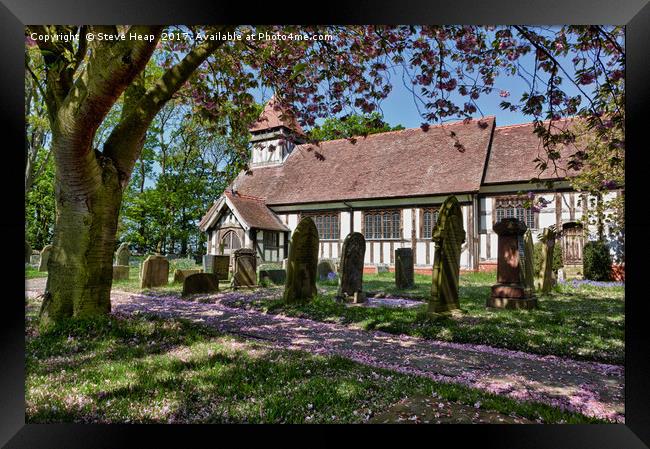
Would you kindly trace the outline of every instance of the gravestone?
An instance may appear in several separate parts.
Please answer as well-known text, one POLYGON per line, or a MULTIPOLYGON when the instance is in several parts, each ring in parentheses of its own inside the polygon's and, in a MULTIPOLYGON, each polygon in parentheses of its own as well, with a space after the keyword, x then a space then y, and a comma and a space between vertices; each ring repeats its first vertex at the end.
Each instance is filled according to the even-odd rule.
POLYGON ((113 265, 113 280, 127 280, 129 279, 130 271, 130 267, 127 265, 113 265))
POLYGON ((194 274, 201 273, 201 269, 176 269, 174 273, 174 277, 173 282, 175 283, 179 283, 184 282, 185 278, 189 276, 194 274))
POLYGON ((39 271, 43 272, 47 272, 48 270, 48 263, 49 259, 52 249, 52 245, 46 245, 42 250, 40 254, 39 271))
POLYGON ((219 280, 227 280, 229 272, 230 266, 230 256, 226 255, 213 255, 209 254, 203 256, 203 271, 206 273, 212 273, 216 275, 219 280))
POLYGON ((31 258, 32 250, 31 246, 27 240, 25 240, 25 263, 29 263, 31 258))
POLYGON ((257 286, 257 271, 256 267, 257 263, 257 259, 255 250, 247 248, 242 248, 237 250, 233 253, 234 261, 233 277, 232 282, 233 288, 244 287, 253 287, 257 286))
POLYGON ((282 260, 282 269, 285 270, 287 269, 288 263, 288 259, 286 258, 282 260))
POLYGON ((215 274, 211 273, 195 273, 189 275, 183 279, 183 285, 182 296, 193 294, 212 293, 219 291, 219 280, 215 274))
POLYGON ((429 301, 428 314, 448 313, 460 309, 458 292, 459 286, 460 263, 461 247, 465 240, 466 233, 463 227, 463 218, 460 204, 455 196, 449 196, 440 208, 438 219, 432 232, 432 240, 435 245, 432 279, 431 297, 429 301))
MULTIPOLYGON (((337 296, 345 298, 352 296, 362 291, 364 259, 365 255, 366 245, 364 235, 358 232, 352 232, 345 237, 343 244, 341 254, 339 269, 339 286, 337 296)), ((357 296, 360 299, 365 297, 357 296)))
POLYGON ((31 257, 30 258, 30 264, 35 266, 39 266, 40 264, 40 253, 36 252, 36 254, 32 253, 31 257))
POLYGON ((555 233, 552 229, 544 228, 542 235, 542 245, 541 282, 541 287, 540 289, 542 293, 549 293, 554 285, 555 283, 555 279, 553 269, 553 260, 555 241, 555 233))
POLYGON ((533 296, 531 289, 525 284, 525 256, 523 236, 527 229, 526 225, 521 221, 515 218, 503 218, 492 227, 498 236, 497 283, 491 287, 491 294, 485 303, 488 307, 513 309, 520 308, 530 309, 536 307, 536 300, 533 296))
POLYGON ((531 293, 534 292, 535 287, 534 282, 535 275, 534 270, 534 247, 532 233, 529 228, 524 234, 523 238, 524 260, 524 285, 530 289, 531 293))
POLYGON ((414 287, 414 267, 413 250, 410 248, 399 248, 395 250, 395 284, 398 289, 405 289, 414 287))
POLYGON ((376 265, 377 273, 380 273, 389 272, 389 265, 387 264, 378 264, 376 265))
POLYGON ((163 286, 168 284, 169 270, 169 262, 167 258, 161 255, 158 254, 149 256, 143 263, 141 271, 140 288, 147 288, 163 286))
POLYGON ((115 254, 116 265, 127 266, 129 265, 130 253, 128 246, 128 242, 123 242, 118 248, 115 254))
POLYGON ((317 268, 318 278, 320 280, 324 280, 328 279, 329 273, 336 273, 336 267, 335 262, 331 259, 322 259, 318 264, 317 268))
POLYGON ((306 302, 313 298, 317 293, 316 282, 317 273, 319 238, 317 229, 313 221, 310 217, 305 217, 298 224, 292 235, 289 250, 287 266, 287 276, 283 298, 286 303, 295 303, 306 302))
POLYGON ((267 269, 259 271, 259 279, 261 283, 265 279, 270 282, 276 285, 283 285, 286 280, 286 271, 283 269, 267 269))

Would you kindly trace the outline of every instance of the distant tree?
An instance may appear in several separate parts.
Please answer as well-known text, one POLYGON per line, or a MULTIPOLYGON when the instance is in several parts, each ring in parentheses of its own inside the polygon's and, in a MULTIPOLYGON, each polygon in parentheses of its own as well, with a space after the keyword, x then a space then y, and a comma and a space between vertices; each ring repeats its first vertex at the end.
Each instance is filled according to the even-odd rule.
POLYGON ((378 111, 371 114, 353 114, 343 117, 329 118, 324 121, 322 125, 316 126, 309 131, 309 137, 314 140, 320 141, 365 136, 372 134, 405 129, 402 125, 391 126, 382 120, 382 116, 378 111))

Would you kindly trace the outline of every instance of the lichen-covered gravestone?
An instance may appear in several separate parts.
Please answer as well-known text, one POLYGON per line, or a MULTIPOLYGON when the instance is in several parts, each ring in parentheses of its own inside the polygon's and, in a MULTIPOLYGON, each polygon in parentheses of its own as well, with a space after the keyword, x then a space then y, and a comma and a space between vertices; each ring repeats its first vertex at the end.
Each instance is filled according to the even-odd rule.
POLYGON ((201 273, 201 269, 176 269, 174 273, 174 278, 173 282, 175 283, 179 283, 184 282, 184 281, 187 277, 192 275, 195 274, 201 273))
POLYGON ((113 265, 113 272, 112 279, 115 280, 127 280, 129 279, 130 271, 130 267, 127 265, 113 265))
POLYGON ((255 250, 247 248, 242 248, 234 251, 234 264, 232 284, 234 288, 243 287, 253 287, 257 286, 256 277, 257 279, 257 263, 255 250))
POLYGON ((461 247, 465 240, 465 231, 463 227, 463 217, 459 202, 455 196, 449 196, 440 208, 439 216, 432 233, 432 240, 435 244, 434 261, 433 265, 431 297, 429 301, 428 310, 429 314, 445 313, 460 309, 458 290, 459 286, 459 278, 461 247))
POLYGON ((346 236, 342 247, 339 271, 339 286, 337 296, 345 298, 350 297, 355 298, 355 293, 358 301, 363 301, 365 295, 357 294, 362 291, 363 277, 363 270, 366 245, 364 235, 358 232, 352 232, 346 236))
POLYGON ((535 287, 534 284, 534 247, 532 234, 529 228, 524 234, 523 238, 524 248, 524 284, 526 288, 530 289, 531 293, 534 292, 535 287))
POLYGON ((542 260, 541 267, 542 271, 541 275, 542 279, 540 289, 542 293, 549 293, 555 283, 553 268, 553 258, 555 242, 555 233, 552 229, 544 228, 542 235, 542 260))
POLYGON ((184 278, 182 295, 184 296, 192 294, 209 293, 217 292, 219 289, 219 281, 216 275, 212 273, 193 273, 184 278))
POLYGON ((526 224, 515 218, 503 218, 492 227, 498 236, 497 284, 493 285, 491 289, 491 294, 486 301, 487 307, 515 309, 522 308, 528 309, 536 307, 536 301, 530 288, 526 286, 524 241, 523 236, 527 229, 526 224))
POLYGON ((293 233, 290 244, 287 266, 287 277, 283 299, 287 303, 299 303, 306 302, 313 298, 317 293, 316 282, 318 258, 318 248, 319 242, 318 231, 313 221, 310 217, 305 217, 299 223, 293 233))
POLYGON ((329 273, 336 273, 336 267, 335 262, 331 259, 322 259, 318 264, 317 268, 318 278, 320 280, 324 280, 328 278, 329 273))
POLYGON ((125 266, 129 266, 130 252, 128 246, 128 242, 123 242, 118 248, 115 254, 115 265, 125 266))
POLYGON ((140 288, 147 288, 163 286, 168 284, 169 270, 169 262, 166 257, 159 255, 151 255, 144 261, 142 266, 140 288))
POLYGON ((48 263, 49 259, 52 249, 52 245, 46 245, 42 250, 40 254, 40 256, 39 271, 43 272, 47 272, 48 270, 48 263))
POLYGON ((410 248, 399 248, 395 250, 395 284, 398 289, 403 289, 412 288, 414 285, 414 267, 413 250, 410 248))

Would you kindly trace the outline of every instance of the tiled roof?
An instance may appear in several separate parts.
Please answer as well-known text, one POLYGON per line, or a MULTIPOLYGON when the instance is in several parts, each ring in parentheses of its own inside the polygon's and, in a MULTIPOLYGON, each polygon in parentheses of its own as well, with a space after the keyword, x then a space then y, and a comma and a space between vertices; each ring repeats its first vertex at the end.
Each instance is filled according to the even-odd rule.
MULTIPOLYGON (((575 176, 578 172, 574 170, 567 170, 568 156, 578 151, 576 147, 563 145, 559 147, 561 159, 556 160, 557 170, 553 167, 551 160, 548 167, 541 175, 534 161, 538 156, 547 161, 546 152, 540 139, 534 132, 534 123, 496 127, 491 148, 484 181, 485 184, 519 182, 527 182, 536 177, 543 180, 564 178, 575 176)), ((571 118, 553 123, 561 129, 565 129, 574 122, 571 118)))
POLYGON ((237 192, 234 193, 227 190, 225 195, 237 212, 250 228, 281 231, 290 231, 279 219, 276 214, 267 207, 262 199, 255 197, 241 194, 237 192))
POLYGON ((354 144, 347 139, 341 139, 297 146, 281 166, 261 167, 241 173, 233 183, 234 189, 243 194, 262 198, 269 207, 273 205, 329 201, 431 195, 479 191, 492 131, 495 123, 494 116, 482 119, 430 127, 426 132, 419 128, 375 134, 358 138, 354 144))
POLYGON ((303 136, 304 132, 292 113, 285 108, 281 107, 274 95, 267 103, 262 113, 256 122, 251 126, 250 131, 252 132, 261 131, 282 126, 292 130, 303 136))

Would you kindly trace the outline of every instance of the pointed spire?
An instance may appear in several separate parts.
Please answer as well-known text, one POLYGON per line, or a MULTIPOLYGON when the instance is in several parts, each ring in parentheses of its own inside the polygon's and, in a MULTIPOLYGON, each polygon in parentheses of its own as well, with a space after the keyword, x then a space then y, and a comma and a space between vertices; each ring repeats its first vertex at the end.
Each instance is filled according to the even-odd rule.
POLYGON ((266 104, 262 113, 256 122, 250 127, 250 132, 257 132, 279 127, 284 127, 297 133, 304 136, 304 132, 295 118, 294 114, 289 109, 282 107, 274 94, 266 104))

